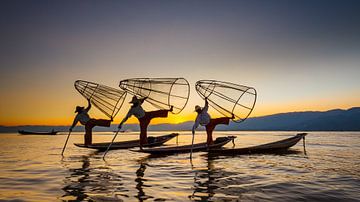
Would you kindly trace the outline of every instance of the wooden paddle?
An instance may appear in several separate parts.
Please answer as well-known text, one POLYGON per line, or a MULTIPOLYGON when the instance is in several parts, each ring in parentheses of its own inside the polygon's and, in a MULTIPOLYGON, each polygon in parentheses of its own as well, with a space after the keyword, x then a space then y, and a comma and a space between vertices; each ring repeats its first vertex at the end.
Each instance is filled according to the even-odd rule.
POLYGON ((190 156, 190 160, 192 160, 193 144, 194 144, 194 134, 195 134, 193 131, 192 136, 192 143, 190 156))
MULTIPOLYGON (((116 137, 120 131, 120 130, 121 129, 118 129, 115 134, 113 138, 111 143, 109 145, 103 156, 103 160, 105 160, 105 157, 107 153, 112 145, 116 137)), ((121 131, 121 132, 125 132, 123 131, 121 131)))
POLYGON ((68 140, 72 131, 70 130, 67 137, 66 141, 61 154, 63 157, 63 154, 65 150, 68 140))

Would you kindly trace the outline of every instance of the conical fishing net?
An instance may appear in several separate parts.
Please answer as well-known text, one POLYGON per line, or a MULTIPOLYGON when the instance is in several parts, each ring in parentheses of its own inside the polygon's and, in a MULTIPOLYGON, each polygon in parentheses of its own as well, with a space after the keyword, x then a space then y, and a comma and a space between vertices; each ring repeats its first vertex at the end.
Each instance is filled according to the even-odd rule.
POLYGON ((170 109, 170 106, 173 106, 173 112, 171 113, 177 114, 181 112, 185 107, 188 101, 189 97, 190 89, 189 84, 187 80, 183 78, 135 78, 133 79, 128 79, 120 81, 120 88, 140 98, 147 97, 146 101, 155 107, 159 109, 170 109))
POLYGON ((74 85, 76 89, 81 95, 87 99, 90 99, 91 103, 107 116, 110 118, 114 118, 117 114, 121 107, 124 101, 126 96, 126 92, 120 89, 117 89, 113 88, 103 85, 87 81, 80 80, 76 80, 78 81, 75 81, 74 85))
POLYGON ((197 93, 204 99, 207 97, 210 105, 216 110, 223 115, 227 117, 232 117, 232 114, 234 114, 233 122, 241 122, 245 120, 249 116, 253 109, 256 101, 257 93, 255 89, 251 87, 236 84, 232 83, 213 80, 200 80, 195 85, 197 93))

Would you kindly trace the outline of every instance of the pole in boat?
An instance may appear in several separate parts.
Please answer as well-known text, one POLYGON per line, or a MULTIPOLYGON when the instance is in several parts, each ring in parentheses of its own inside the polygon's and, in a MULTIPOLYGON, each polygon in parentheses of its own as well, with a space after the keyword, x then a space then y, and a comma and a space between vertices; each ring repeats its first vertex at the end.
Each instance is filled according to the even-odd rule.
POLYGON ((63 157, 63 154, 65 150, 67 143, 71 133, 71 131, 69 131, 66 141, 61 154, 63 157))
POLYGON ((121 129, 118 129, 115 134, 112 140, 112 141, 109 145, 103 156, 103 160, 105 160, 105 157, 106 155, 113 143, 120 130, 121 129))
POLYGON ((192 160, 193 144, 194 144, 194 133, 192 133, 192 143, 190 155, 190 160, 192 160))
POLYGON ((303 144, 304 154, 307 155, 305 145, 305 134, 302 139, 303 139, 303 144))

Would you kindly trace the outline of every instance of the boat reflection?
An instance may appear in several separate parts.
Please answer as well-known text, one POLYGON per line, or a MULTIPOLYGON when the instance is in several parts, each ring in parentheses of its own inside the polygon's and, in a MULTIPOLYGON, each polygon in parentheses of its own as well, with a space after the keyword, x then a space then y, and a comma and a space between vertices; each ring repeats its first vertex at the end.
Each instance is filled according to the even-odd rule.
POLYGON ((61 199, 67 201, 79 201, 90 200, 99 197, 107 197, 111 198, 116 199, 116 192, 123 192, 123 187, 122 177, 114 172, 108 167, 104 166, 103 162, 98 164, 94 163, 96 165, 91 165, 93 161, 102 161, 99 159, 93 158, 98 152, 91 153, 93 154, 83 156, 71 157, 65 161, 63 159, 63 165, 67 168, 69 172, 69 176, 65 177, 64 182, 64 187, 61 189, 66 193, 60 197, 61 199))
MULTIPOLYGON (((166 157, 162 157, 158 156, 154 157, 150 155, 137 160, 133 158, 127 161, 122 158, 120 162, 116 159, 111 160, 117 165, 107 165, 102 159, 100 154, 95 152, 89 155, 77 156, 69 157, 62 161, 63 165, 66 169, 68 173, 64 180, 64 185, 62 189, 64 193, 59 199, 66 201, 99 201, 94 199, 115 201, 124 200, 152 201, 175 200, 182 200, 184 196, 193 201, 215 201, 232 199, 236 200, 243 199, 254 193, 261 193, 258 182, 262 177, 266 178, 263 173, 263 169, 253 169, 252 166, 248 167, 240 162, 249 157, 231 156, 209 156, 205 154, 198 154, 194 157, 192 165, 187 155, 174 155, 171 161, 166 157), (179 197, 176 193, 186 193, 179 197), (178 187, 175 182, 182 182, 178 187), (169 193, 163 191, 168 189, 169 193), (160 196, 159 192, 164 192, 160 196)), ((276 156, 285 155, 291 155, 294 157, 302 157, 302 152, 289 150, 285 152, 277 154, 271 154, 276 156)), ((289 177, 285 174, 290 169, 284 164, 286 170, 284 176, 289 177)), ((256 159, 255 157, 254 165, 258 165, 256 159)))
POLYGON ((189 196, 190 199, 196 201, 207 201, 213 197, 215 193, 215 189, 220 188, 214 183, 216 179, 216 174, 217 172, 221 172, 221 170, 216 170, 214 165, 214 161, 208 158, 206 158, 207 162, 207 167, 200 169, 193 168, 194 174, 195 172, 194 177, 193 192, 191 196, 189 196))

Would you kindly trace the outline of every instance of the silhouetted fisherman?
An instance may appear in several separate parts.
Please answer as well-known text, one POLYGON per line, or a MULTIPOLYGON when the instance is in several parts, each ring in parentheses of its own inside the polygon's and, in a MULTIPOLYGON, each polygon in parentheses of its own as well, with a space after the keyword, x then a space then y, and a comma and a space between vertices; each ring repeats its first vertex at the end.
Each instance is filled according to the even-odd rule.
POLYGON ((205 100, 205 106, 202 108, 198 105, 195 106, 195 111, 198 113, 194 124, 192 130, 193 135, 195 134, 195 130, 197 129, 199 125, 205 126, 207 134, 207 143, 208 145, 213 144, 213 140, 212 133, 215 128, 218 124, 223 124, 228 125, 230 120, 234 118, 234 116, 233 114, 231 118, 227 117, 224 117, 212 119, 211 118, 207 111, 208 111, 208 101, 206 97, 205 100))
POLYGON ((111 120, 99 119, 93 119, 89 117, 88 112, 91 108, 90 98, 89 100, 88 98, 88 107, 85 109, 84 107, 78 106, 76 108, 75 113, 77 113, 76 117, 75 117, 72 125, 69 130, 69 131, 73 131, 72 130, 78 122, 85 126, 84 145, 91 145, 92 143, 92 128, 96 126, 110 127, 111 121, 112 123, 112 117, 111 120))
POLYGON ((168 116, 168 112, 172 111, 173 107, 171 106, 169 110, 160 110, 147 112, 143 110, 142 106, 141 106, 143 103, 147 98, 138 99, 135 95, 130 102, 132 105, 127 114, 121 122, 118 127, 119 131, 122 127, 123 123, 124 123, 133 115, 139 120, 140 128, 140 148, 141 150, 144 144, 148 144, 147 133, 147 128, 153 118, 162 117, 166 118, 168 116))

